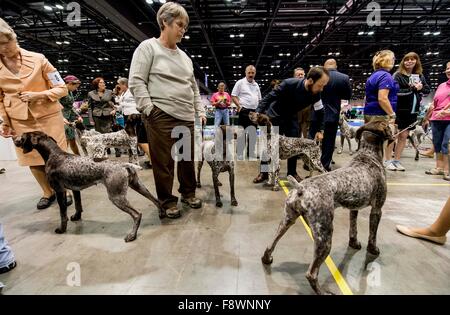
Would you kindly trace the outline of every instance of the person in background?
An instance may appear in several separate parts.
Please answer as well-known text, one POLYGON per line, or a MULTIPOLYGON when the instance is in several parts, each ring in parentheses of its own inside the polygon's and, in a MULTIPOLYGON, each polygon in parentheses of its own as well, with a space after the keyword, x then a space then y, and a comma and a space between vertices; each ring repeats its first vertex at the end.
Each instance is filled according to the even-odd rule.
MULTIPOLYGON (((129 116, 133 114, 140 114, 136 107, 136 102, 133 95, 130 90, 128 84, 128 78, 120 77, 117 82, 121 92, 117 99, 117 103, 119 104, 117 108, 118 111, 123 112, 125 124, 127 121, 129 116)), ((151 162, 149 144, 145 127, 141 118, 136 125, 136 132, 138 143, 139 148, 147 155, 148 161, 144 162, 144 167, 148 169, 152 167, 151 162)))
POLYGON ((175 218, 180 216, 181 212, 177 205, 178 198, 172 194, 174 179, 174 160, 171 153, 172 148, 177 141, 182 140, 190 144, 190 158, 177 161, 177 174, 180 185, 178 190, 181 195, 181 202, 192 208, 202 208, 202 200, 195 197, 196 185, 194 162, 194 124, 196 116, 200 119, 202 125, 206 123, 205 107, 202 103, 194 73, 193 63, 184 51, 178 48, 177 43, 181 42, 189 24, 189 17, 185 9, 180 4, 173 2, 167 2, 160 7, 157 13, 157 21, 161 31, 159 38, 153 38, 143 41, 134 52, 130 68, 129 83, 130 89, 135 98, 138 110, 143 116, 149 142, 153 168, 153 172, 158 198, 168 217, 175 218), (189 130, 189 134, 185 134, 177 138, 172 137, 173 131, 176 127, 189 130))
POLYGON ((218 92, 214 93, 211 98, 211 104, 215 109, 215 120, 214 124, 216 128, 220 126, 223 120, 224 125, 230 125, 229 112, 229 108, 231 105, 231 97, 225 90, 225 83, 221 81, 218 85, 218 92))
MULTIPOLYGON (((64 123, 61 111, 61 105, 58 100, 68 94, 67 88, 59 73, 50 63, 44 55, 26 50, 19 47, 15 31, 0 17, 0 115, 4 121, 0 127, 0 135, 4 137, 19 136, 26 132, 41 131, 54 138, 60 148, 65 151, 67 147, 64 129, 64 123)), ((49 184, 45 172, 44 161, 39 153, 35 150, 24 155, 22 148, 15 148, 19 165, 29 167, 33 176, 41 187, 43 196, 36 205, 39 210, 47 208, 56 200, 56 196, 49 184)))
MULTIPOLYGON (((399 88, 398 84, 393 78, 389 71, 391 71, 395 63, 395 54, 390 50, 383 50, 376 53, 373 58, 372 63, 374 71, 366 81, 366 94, 364 112, 364 119, 365 123, 373 121, 386 121, 393 127, 396 117, 397 95, 399 88)), ((393 143, 392 143, 385 152, 385 165, 386 167, 393 162, 391 160, 393 143), (390 149, 390 153, 387 153, 390 149)))
POLYGON ((447 81, 439 85, 438 89, 436 91, 433 101, 433 106, 430 110, 428 115, 425 119, 431 122, 433 145, 436 155, 436 167, 426 171, 425 173, 429 175, 442 175, 445 180, 450 180, 449 171, 448 146, 450 139, 450 60, 446 65, 445 73, 448 79, 447 81))
POLYGON ((281 82, 281 80, 275 79, 273 79, 270 83, 271 90, 278 88, 281 82))
POLYGON ((78 121, 83 122, 82 117, 74 110, 73 104, 75 100, 73 92, 77 90, 81 83, 81 82, 77 77, 72 75, 69 75, 64 78, 65 83, 68 90, 68 95, 60 99, 60 102, 63 107, 62 112, 64 119, 65 127, 65 133, 68 145, 74 154, 80 155, 78 146, 75 140, 75 131, 74 127, 69 124, 78 121))
POLYGON ((242 126, 245 129, 250 126, 256 127, 255 128, 253 133, 246 132, 247 144, 247 157, 254 156, 256 143, 256 130, 257 126, 250 120, 249 115, 250 113, 255 111, 261 98, 261 92, 258 84, 255 80, 256 72, 256 68, 252 65, 247 66, 245 71, 246 77, 239 80, 234 86, 231 94, 233 101, 237 108, 237 112, 239 113, 239 118, 238 125, 242 126))
MULTIPOLYGON (((308 138, 308 135, 311 122, 311 107, 310 109, 309 107, 304 109, 297 114, 298 118, 299 132, 300 130, 299 136, 304 138, 308 138)), ((294 70, 294 74, 293 76, 294 78, 303 79, 305 76, 305 71, 303 68, 299 67, 294 70)))
POLYGON ((108 133, 112 132, 112 128, 113 120, 115 116, 114 99, 113 93, 110 89, 106 89, 106 85, 104 80, 101 76, 92 81, 92 85, 95 89, 88 93, 88 100, 89 106, 92 111, 92 115, 95 123, 95 130, 101 133, 108 133))
MULTIPOLYGON (((350 100, 352 93, 352 89, 350 83, 349 76, 338 71, 337 68, 337 63, 335 59, 328 59, 324 64, 324 68, 328 70, 329 74, 329 82, 324 88, 321 94, 321 98, 324 108, 324 133, 322 143, 322 148, 321 163, 327 171, 331 171, 331 165, 335 144, 336 137, 339 124, 339 120, 341 109, 341 100, 350 100)), ((314 139, 314 135, 319 131, 317 124, 315 112, 312 113, 311 126, 309 132, 309 137, 314 139)))
POLYGON ((399 83, 399 88, 396 115, 396 123, 400 131, 403 130, 398 136, 395 151, 394 158, 385 169, 392 171, 406 171, 400 161, 401 155, 405 147, 410 130, 415 130, 416 126, 410 127, 417 121, 422 95, 428 95, 431 90, 426 81, 422 73, 423 71, 420 58, 415 52, 410 52, 404 56, 400 63, 398 71, 393 75, 394 79, 399 83))

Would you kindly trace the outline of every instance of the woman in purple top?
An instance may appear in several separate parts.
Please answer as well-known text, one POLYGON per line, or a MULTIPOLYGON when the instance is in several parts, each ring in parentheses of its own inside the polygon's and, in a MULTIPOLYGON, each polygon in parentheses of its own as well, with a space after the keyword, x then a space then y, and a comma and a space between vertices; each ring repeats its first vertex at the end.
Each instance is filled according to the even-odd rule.
MULTIPOLYGON (((395 112, 397 103, 397 93, 399 89, 399 85, 393 78, 389 71, 391 71, 395 62, 395 56, 393 52, 389 50, 383 50, 376 53, 373 58, 373 64, 374 72, 368 79, 366 83, 366 96, 364 112, 364 117, 365 123, 373 121, 385 121, 394 124, 396 116, 395 112)), ((392 155, 393 143, 386 151, 386 160, 389 160, 392 155)), ((388 166, 392 161, 387 161, 388 166)))

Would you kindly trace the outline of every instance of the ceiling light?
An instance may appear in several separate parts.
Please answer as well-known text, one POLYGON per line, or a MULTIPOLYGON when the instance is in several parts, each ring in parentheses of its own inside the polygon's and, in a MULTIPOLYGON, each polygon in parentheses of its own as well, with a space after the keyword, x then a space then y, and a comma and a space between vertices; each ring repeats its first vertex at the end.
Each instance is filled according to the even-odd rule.
POLYGON ((190 40, 190 36, 189 35, 185 35, 184 38, 188 40, 189 38, 190 40))
POLYGON ((431 34, 430 33, 430 32, 428 31, 427 31, 422 34, 426 36, 431 34))
POLYGON ((153 0, 146 0, 146 3, 151 4, 153 4, 153 0))
POLYGON ((230 38, 234 38, 236 36, 234 34, 230 34, 230 38))
POLYGON ((44 5, 44 9, 48 11, 52 11, 53 10, 52 7, 48 6, 49 5, 44 5))
POLYGON ((110 40, 106 38, 104 40, 105 42, 109 42, 110 40))
POLYGON ((201 55, 197 55, 198 58, 201 58, 203 56, 201 55))
POLYGON ((64 8, 62 5, 58 4, 54 5, 56 6, 56 8, 60 9, 58 10, 63 10, 64 8))
POLYGON ((63 43, 59 41, 56 41, 57 46, 58 45, 62 45, 63 43))
POLYGON ((286 56, 291 56, 291 54, 289 53, 287 53, 286 56))
POLYGON ((427 52, 426 55, 431 55, 433 53, 431 52, 427 52))
POLYGON ((296 32, 292 34, 294 35, 292 36, 296 37, 300 34, 296 32))
POLYGON ((111 39, 115 42, 117 42, 119 40, 115 38, 111 39))
POLYGON ((239 37, 243 38, 245 36, 242 32, 240 35, 239 33, 239 37))
POLYGON ((366 34, 368 35, 373 35, 374 33, 374 31, 371 31, 366 34))
POLYGON ((338 56, 340 55, 340 52, 336 52, 335 55, 338 56))
POLYGON ((363 31, 359 31, 358 34, 359 35, 363 35, 365 33, 363 31))
POLYGON ((195 55, 191 55, 191 58, 195 58, 195 55))
POLYGON ((64 44, 69 45, 70 43, 71 42, 65 41, 64 40, 64 44))
POLYGON ((243 54, 241 53, 239 53, 239 57, 243 57, 243 54))
POLYGON ((439 52, 435 52, 432 54, 437 55, 439 54, 439 52))
POLYGON ((329 56, 333 54, 332 52, 329 52, 328 55, 329 56))
POLYGON ((436 36, 439 35, 440 35, 440 31, 437 31, 432 34, 436 36))
POLYGON ((309 35, 307 34, 309 33, 305 32, 301 35, 305 37, 309 35))

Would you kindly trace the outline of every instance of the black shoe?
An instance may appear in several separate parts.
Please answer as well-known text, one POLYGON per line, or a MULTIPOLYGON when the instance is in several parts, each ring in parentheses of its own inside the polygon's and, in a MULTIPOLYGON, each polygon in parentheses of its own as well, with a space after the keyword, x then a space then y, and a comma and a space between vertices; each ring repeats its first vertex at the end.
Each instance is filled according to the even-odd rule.
POLYGON ((0 170, 0 174, 2 174, 6 172, 6 169, 5 168, 1 168, 0 170))
POLYGON ((41 210, 50 207, 52 203, 56 200, 56 194, 54 194, 48 198, 42 197, 39 201, 37 205, 37 209, 41 210))
POLYGON ((0 274, 6 273, 10 271, 16 267, 17 265, 16 261, 13 261, 12 263, 7 266, 6 266, 2 268, 0 268, 0 274))
POLYGON ((255 184, 263 182, 268 179, 268 173, 262 172, 255 178, 254 177, 253 183, 255 183, 255 184))
POLYGON ((187 198, 182 197, 181 200, 181 202, 186 204, 191 208, 197 209, 202 207, 202 200, 199 199, 195 197, 187 198))
POLYGON ((68 207, 73 204, 73 202, 72 195, 68 193, 66 193, 66 206, 68 207))
POLYGON ((152 166, 149 161, 145 161, 143 164, 143 168, 146 169, 152 169, 152 166))

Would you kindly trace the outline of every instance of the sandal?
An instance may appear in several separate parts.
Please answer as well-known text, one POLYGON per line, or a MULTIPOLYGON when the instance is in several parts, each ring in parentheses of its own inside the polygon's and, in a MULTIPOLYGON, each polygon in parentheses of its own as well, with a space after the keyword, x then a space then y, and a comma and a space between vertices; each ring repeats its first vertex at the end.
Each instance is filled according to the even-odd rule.
POLYGON ((430 175, 444 175, 444 173, 443 169, 437 168, 434 168, 430 169, 426 171, 425 170, 425 174, 430 175))

